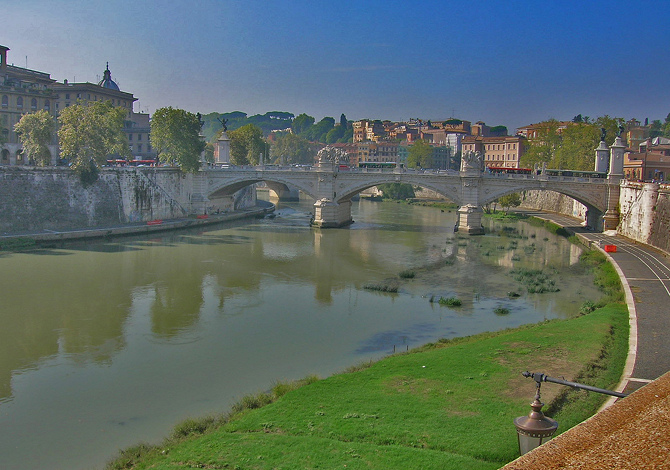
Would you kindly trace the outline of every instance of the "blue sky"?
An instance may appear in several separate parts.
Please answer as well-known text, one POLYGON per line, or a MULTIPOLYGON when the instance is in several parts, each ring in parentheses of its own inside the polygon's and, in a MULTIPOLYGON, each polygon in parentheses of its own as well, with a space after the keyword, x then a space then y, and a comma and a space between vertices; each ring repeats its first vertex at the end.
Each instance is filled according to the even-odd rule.
POLYGON ((253 114, 276 110, 309 114, 319 120, 325 116, 398 120, 458 118, 508 126, 509 130, 549 118, 571 119, 575 114, 663 120, 670 111, 670 3, 666 1, 452 1, 351 1, 169 0, 70 0, 0 0, 3 22, 0 43, 10 48, 8 62, 48 73, 57 80, 98 82, 107 62, 120 88, 140 99, 135 111, 151 112, 166 105, 202 113, 240 111, 253 114))

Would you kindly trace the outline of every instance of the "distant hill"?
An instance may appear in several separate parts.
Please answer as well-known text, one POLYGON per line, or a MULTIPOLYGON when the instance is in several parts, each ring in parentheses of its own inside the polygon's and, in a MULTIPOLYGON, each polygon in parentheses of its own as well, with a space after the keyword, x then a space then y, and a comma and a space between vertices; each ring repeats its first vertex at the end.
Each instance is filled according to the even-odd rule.
POLYGON ((274 111, 268 112, 262 115, 259 114, 250 116, 243 112, 237 111, 226 113, 210 113, 201 117, 204 123, 202 131, 208 142, 211 141, 222 126, 220 121, 227 120, 226 125, 229 131, 237 129, 248 124, 253 124, 261 128, 265 136, 269 135, 272 131, 290 128, 295 115, 288 112, 274 111))

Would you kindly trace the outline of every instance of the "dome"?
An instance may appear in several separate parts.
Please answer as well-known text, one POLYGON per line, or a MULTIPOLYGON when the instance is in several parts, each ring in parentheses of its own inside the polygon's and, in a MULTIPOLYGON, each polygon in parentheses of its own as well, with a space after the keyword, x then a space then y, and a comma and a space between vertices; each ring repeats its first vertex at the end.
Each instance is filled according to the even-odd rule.
POLYGON ((119 87, 118 86, 111 78, 111 73, 109 69, 108 63, 107 62, 107 67, 105 71, 104 72, 104 78, 97 84, 100 86, 104 88, 120 91, 119 87))

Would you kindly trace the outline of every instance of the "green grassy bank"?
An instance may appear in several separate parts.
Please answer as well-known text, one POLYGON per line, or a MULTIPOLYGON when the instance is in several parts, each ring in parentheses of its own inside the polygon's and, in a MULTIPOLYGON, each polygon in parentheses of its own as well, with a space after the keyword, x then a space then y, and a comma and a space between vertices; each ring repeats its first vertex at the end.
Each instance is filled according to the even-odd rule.
MULTIPOLYGON (((625 306, 615 303, 573 319, 547 322, 506 331, 438 342, 321 380, 313 378, 297 385, 277 384, 270 393, 246 397, 227 415, 187 421, 176 427, 173 436, 156 446, 138 446, 123 453, 109 468, 162 469, 193 468, 264 469, 345 468, 354 469, 496 469, 518 456, 513 418, 527 413, 534 394, 534 382, 521 376, 520 371, 543 372, 603 388, 613 388, 619 380, 627 352, 628 318, 625 306)), ((559 432, 565 431, 594 413, 606 397, 595 393, 576 391, 554 384, 544 384, 542 396, 553 417, 560 422, 559 432)))

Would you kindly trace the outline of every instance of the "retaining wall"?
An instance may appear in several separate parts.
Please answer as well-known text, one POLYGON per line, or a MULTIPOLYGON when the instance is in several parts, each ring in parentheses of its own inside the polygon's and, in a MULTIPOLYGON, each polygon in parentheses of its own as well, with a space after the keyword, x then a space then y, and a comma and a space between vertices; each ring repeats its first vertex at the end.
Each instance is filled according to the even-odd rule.
MULTIPOLYGON (((78 177, 68 168, 0 167, 0 233, 19 233, 93 227, 101 227, 160 219, 170 219, 183 218, 191 212, 191 200, 193 188, 193 174, 182 174, 177 168, 106 168, 101 170, 98 181, 88 187, 83 187, 78 177)), ((256 202, 249 189, 236 193, 236 208, 250 207, 256 202)))

